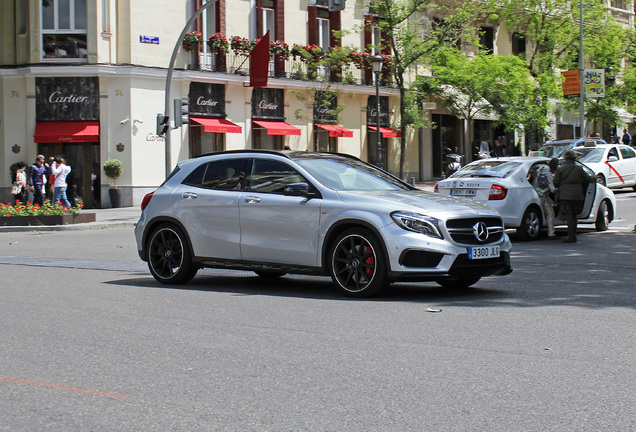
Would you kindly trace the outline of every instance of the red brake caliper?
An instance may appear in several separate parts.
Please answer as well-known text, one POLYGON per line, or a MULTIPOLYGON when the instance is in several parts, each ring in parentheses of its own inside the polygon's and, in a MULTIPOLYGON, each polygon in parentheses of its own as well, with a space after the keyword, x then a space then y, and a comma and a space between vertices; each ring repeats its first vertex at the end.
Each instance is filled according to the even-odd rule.
MULTIPOLYGON (((365 261, 366 264, 370 266, 374 266, 374 259, 373 255, 370 255, 365 261)), ((365 271, 366 274, 370 279, 373 274, 373 269, 371 268, 366 268, 365 271)), ((365 246, 365 254, 370 252, 372 250, 367 246, 365 246)))

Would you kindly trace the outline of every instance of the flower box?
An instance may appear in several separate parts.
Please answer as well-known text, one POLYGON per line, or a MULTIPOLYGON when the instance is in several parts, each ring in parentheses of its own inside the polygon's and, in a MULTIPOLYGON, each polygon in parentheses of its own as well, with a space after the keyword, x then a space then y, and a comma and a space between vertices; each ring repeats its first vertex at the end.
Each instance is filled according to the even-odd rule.
POLYGON ((96 217, 95 213, 78 213, 80 214, 52 215, 22 216, 18 216, 0 217, 0 226, 43 226, 62 225, 83 223, 96 222, 96 217))

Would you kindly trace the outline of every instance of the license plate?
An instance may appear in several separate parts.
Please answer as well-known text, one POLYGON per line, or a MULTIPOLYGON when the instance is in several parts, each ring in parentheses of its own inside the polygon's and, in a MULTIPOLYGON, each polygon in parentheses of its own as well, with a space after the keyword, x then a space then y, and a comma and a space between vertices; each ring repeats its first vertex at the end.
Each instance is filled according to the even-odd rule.
POLYGON ((484 259, 498 257, 500 256, 500 246, 490 246, 488 247, 472 247, 468 248, 468 259, 484 259))
POLYGON ((472 197, 476 195, 476 190, 474 189, 463 189, 453 188, 455 189, 451 189, 451 193, 449 193, 453 196, 457 196, 472 197))

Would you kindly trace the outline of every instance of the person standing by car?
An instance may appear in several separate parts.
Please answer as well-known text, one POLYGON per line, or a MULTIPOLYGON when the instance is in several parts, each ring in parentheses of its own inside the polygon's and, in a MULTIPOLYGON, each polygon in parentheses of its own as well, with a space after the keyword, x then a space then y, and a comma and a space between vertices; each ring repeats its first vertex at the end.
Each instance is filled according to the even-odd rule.
POLYGON ((553 181, 554 176, 559 164, 558 158, 552 158, 547 165, 541 165, 534 177, 533 186, 540 198, 548 229, 548 239, 556 239, 554 224, 555 210, 554 212, 555 200, 555 196, 556 188, 553 181))
POLYGON ((505 147, 501 145, 500 141, 497 139, 495 139, 494 144, 494 150, 493 148, 494 156, 498 158, 506 156, 506 152, 505 147))
POLYGON ((566 220, 568 228, 568 238, 563 240, 566 243, 575 243, 577 240, 576 236, 577 230, 577 215, 582 211, 584 200, 584 185, 587 183, 596 183, 596 178, 590 175, 580 166, 575 163, 577 156, 573 150, 568 150, 563 154, 564 161, 563 165, 556 171, 554 179, 554 185, 559 189, 558 194, 560 211, 566 220))
POLYGON ((71 171, 71 167, 67 165, 63 156, 59 156, 51 163, 51 173, 54 177, 54 182, 51 186, 53 189, 53 204, 61 202, 64 207, 70 207, 71 205, 67 197, 66 190, 67 192, 67 186, 66 178, 71 171))
POLYGON ((490 150, 489 146, 488 139, 487 137, 484 137, 482 141, 480 143, 479 151, 478 155, 480 159, 490 158, 490 150))

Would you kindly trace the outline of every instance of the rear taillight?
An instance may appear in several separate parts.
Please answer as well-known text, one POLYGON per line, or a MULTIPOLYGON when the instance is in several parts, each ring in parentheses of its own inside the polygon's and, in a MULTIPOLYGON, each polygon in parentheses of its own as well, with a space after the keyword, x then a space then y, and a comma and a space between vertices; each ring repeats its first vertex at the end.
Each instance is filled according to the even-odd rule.
POLYGON ((141 210, 144 211, 154 194, 154 190, 153 192, 146 194, 143 199, 141 205, 141 210))
POLYGON ((507 193, 507 188, 494 184, 496 185, 492 185, 489 194, 488 200, 502 200, 506 197, 507 193))

